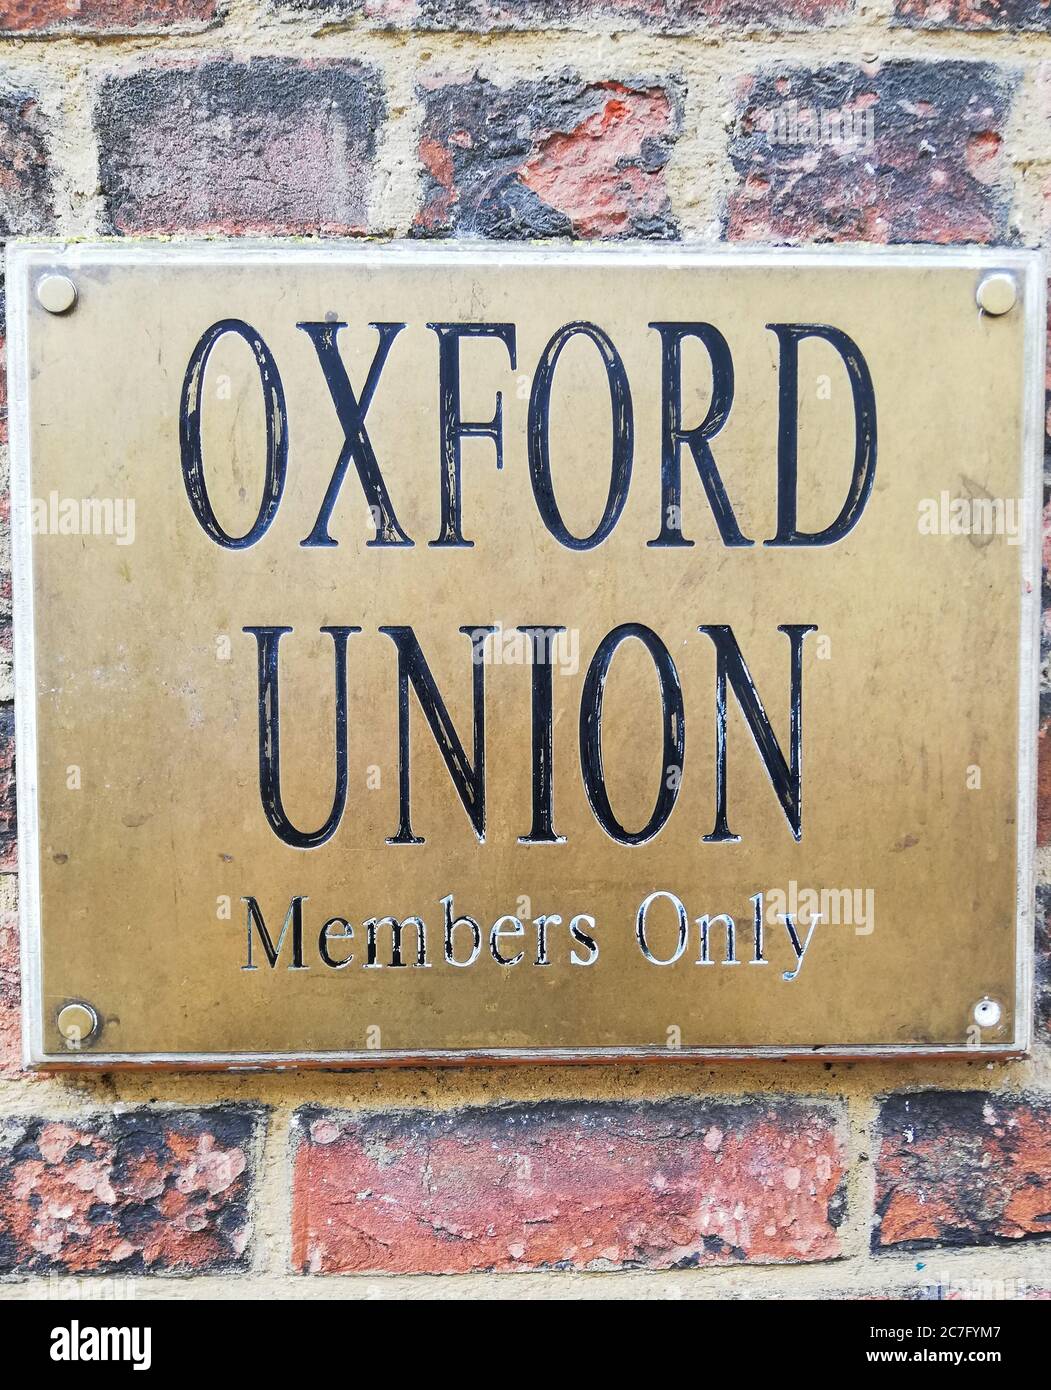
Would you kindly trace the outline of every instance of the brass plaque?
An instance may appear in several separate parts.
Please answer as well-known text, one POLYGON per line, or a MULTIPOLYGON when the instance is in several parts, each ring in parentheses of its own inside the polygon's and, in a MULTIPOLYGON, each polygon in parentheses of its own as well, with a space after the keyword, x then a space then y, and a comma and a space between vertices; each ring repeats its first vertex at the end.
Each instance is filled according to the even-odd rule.
POLYGON ((54 245, 15 245, 8 257, 19 790, 27 1059, 45 1065, 377 1064, 412 1061, 1013 1053, 1027 1046, 1037 688, 1043 283, 1037 254, 964 250, 873 253, 473 247, 54 245))

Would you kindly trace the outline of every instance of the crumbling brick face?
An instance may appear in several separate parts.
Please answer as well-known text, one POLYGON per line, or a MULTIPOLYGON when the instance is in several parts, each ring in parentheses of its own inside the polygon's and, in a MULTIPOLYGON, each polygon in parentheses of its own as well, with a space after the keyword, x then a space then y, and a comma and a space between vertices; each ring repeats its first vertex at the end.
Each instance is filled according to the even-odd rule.
POLYGON ((725 234, 729 240, 770 242, 981 243, 1012 241, 1008 172, 1002 150, 1018 74, 985 62, 903 61, 876 62, 869 69, 842 63, 817 69, 780 63, 760 69, 739 83, 736 119, 730 142, 730 159, 737 178, 726 205, 725 234))
POLYGON ((0 69, 0 238, 46 233, 54 228, 54 204, 49 156, 49 128, 37 94, 10 79, 0 69))
POLYGON ((1046 0, 895 0, 892 23, 899 26, 925 30, 1006 31, 1022 33, 1051 31, 1051 7, 1046 0))
POLYGON ((1051 1236, 1051 1105, 1046 1099, 971 1092, 924 1091, 891 1096, 884 1101, 880 1116, 880 1148, 877 1160, 876 1222, 873 1233, 873 1248, 923 1249, 938 1246, 983 1246, 1051 1236))
POLYGON ((0 36, 32 37, 71 34, 90 36, 194 31, 207 27, 218 18, 217 0, 0 0, 0 36))
POLYGON ((7 880, 0 887, 0 1077, 17 1075, 21 1065, 19 938, 17 915, 12 893, 5 886, 14 880, 7 880))
POLYGON ((729 1104, 690 1102, 632 1105, 559 1104, 499 1107, 450 1113, 349 1114, 309 1108, 297 1116, 294 1188, 294 1264, 307 1273, 626 1268, 668 1269, 723 1263, 822 1261, 840 1253, 837 1227, 843 1217, 843 1158, 834 1108, 786 1100, 729 1104))
POLYGON ((419 152, 425 173, 422 203, 414 229, 421 236, 469 235, 516 240, 559 236, 667 238, 676 235, 665 173, 671 150, 682 129, 681 88, 673 78, 590 81, 565 71, 549 79, 499 86, 484 78, 446 82, 424 90, 419 152))
POLYGON ((254 1150, 260 1114, 239 1106, 197 1110, 144 1108, 75 1120, 11 1117, 0 1122, 0 1273, 213 1272, 244 1269, 251 1229, 249 1206, 254 1175, 254 1150))
POLYGON ((856 0, 665 0, 531 0, 277 0, 280 9, 308 14, 328 23, 362 18, 377 25, 439 32, 450 31, 474 33, 554 31, 618 31, 635 29, 660 34, 777 30, 802 31, 827 27, 854 12, 856 0))

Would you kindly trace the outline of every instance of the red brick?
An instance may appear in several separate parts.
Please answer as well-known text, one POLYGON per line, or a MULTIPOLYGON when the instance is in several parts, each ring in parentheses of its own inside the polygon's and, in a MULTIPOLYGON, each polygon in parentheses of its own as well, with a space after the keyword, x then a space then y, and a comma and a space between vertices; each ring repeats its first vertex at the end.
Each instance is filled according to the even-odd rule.
POLYGON ((424 111, 419 150, 425 171, 423 203, 415 224, 417 235, 442 236, 452 233, 516 239, 555 236, 604 237, 669 237, 676 234, 664 174, 670 151, 681 130, 682 94, 676 79, 585 81, 567 71, 546 80, 524 81, 501 88, 483 78, 439 83, 423 91, 424 111))
POLYGON ((95 117, 100 149, 100 176, 110 228, 117 233, 346 234, 366 231, 368 189, 378 126, 385 110, 375 70, 351 61, 259 57, 245 62, 218 60, 192 66, 160 66, 110 76, 102 86, 95 117))
POLYGON ((47 143, 48 129, 34 93, 11 85, 0 76, 0 237, 37 234, 52 230, 53 205, 47 143))
POLYGON ((62 33, 119 35, 169 30, 182 31, 205 28, 217 18, 216 0, 0 0, 0 34, 26 36, 62 33))
POLYGON ((13 1076, 21 1070, 20 981, 19 938, 17 911, 0 906, 0 1076, 13 1076))
POLYGON ((1051 28, 1051 9, 1047 0, 895 0, 892 25, 931 30, 995 30, 1048 32, 1051 28))
POLYGON ((973 1092, 925 1092, 890 1096, 883 1103, 880 1119, 881 1144, 877 1161, 876 1224, 873 1235, 873 1249, 896 1247, 920 1249, 936 1246, 981 1246, 1051 1236, 1051 1101, 973 1092))
POLYGON ((816 70, 779 64, 749 77, 740 86, 737 128, 729 151, 738 180, 727 201, 726 235, 730 240, 979 243, 1002 240, 1009 235, 1009 199, 1002 145, 1018 74, 990 63, 950 61, 895 61, 864 68, 840 64, 816 70), (810 137, 806 129, 806 113, 830 114, 847 122, 810 137))
POLYGON ((248 1207, 259 1113, 245 1108, 219 1107, 194 1111, 142 1109, 78 1120, 10 1117, 0 1122, 0 1273, 209 1272, 244 1268, 250 1229, 248 1207))
POLYGON ((643 1104, 548 1103, 449 1112, 350 1114, 307 1108, 296 1115, 293 1207, 294 1263, 297 1270, 329 1274, 366 1271, 433 1273, 550 1268, 665 1268, 748 1262, 818 1261, 839 1255, 836 1227, 842 1215, 843 1160, 832 1108, 793 1101, 728 1103, 681 1102, 643 1104))
POLYGON ((507 31, 590 30, 604 31, 637 28, 664 34, 690 33, 712 28, 802 30, 823 27, 853 13, 855 0, 277 0, 286 9, 313 14, 330 22, 347 20, 362 13, 383 27, 482 33, 507 31))

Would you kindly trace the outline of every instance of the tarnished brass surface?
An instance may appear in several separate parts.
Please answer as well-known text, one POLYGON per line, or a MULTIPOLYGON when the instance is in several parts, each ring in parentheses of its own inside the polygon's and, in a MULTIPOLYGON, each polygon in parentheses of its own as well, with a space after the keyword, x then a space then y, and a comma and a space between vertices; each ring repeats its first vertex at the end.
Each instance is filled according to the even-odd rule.
MULTIPOLYGON (((11 269, 20 720, 30 1056, 39 1062, 356 1054, 373 1061, 422 1052, 545 1052, 1017 1047, 1024 1038, 1024 949, 1019 950, 1019 837, 1030 834, 1032 637, 1032 532, 1038 507, 1026 459, 1026 323, 1041 312, 1027 259, 1000 259, 1019 280, 1019 304, 999 318, 980 313, 975 290, 993 264, 976 256, 848 259, 403 251, 54 251, 17 251, 11 269), (234 318, 250 325, 280 371, 288 474, 272 523, 255 545, 227 549, 205 533, 190 503, 179 424, 189 360, 209 326, 234 318), (879 436, 873 485, 857 525, 832 545, 766 545, 778 532, 778 422, 785 367, 773 324, 832 325, 856 344, 871 375, 879 436), (531 483, 526 441, 540 358, 554 332, 577 321, 598 325, 618 351, 631 392, 634 459, 626 503, 608 538, 592 549, 568 549, 544 527, 531 483), (733 403, 710 448, 744 545, 724 545, 689 447, 681 448, 681 530, 692 546, 649 546, 661 527, 661 322, 714 324, 733 355, 733 403), (484 649, 485 825, 481 843, 410 684, 411 828, 422 844, 387 844, 399 832, 398 649, 389 628, 411 628, 472 763, 472 641, 459 628, 498 627, 484 649), (624 827, 644 826, 662 783, 682 781, 667 823, 645 844, 618 844, 599 823, 582 786, 580 712, 587 671, 603 638, 622 623, 652 628, 676 666, 686 716, 682 768, 666 766, 656 668, 640 640, 620 645, 605 683, 600 747, 611 809, 624 827), (802 831, 796 840, 731 683, 727 695, 727 842, 704 842, 716 825, 717 644, 709 628, 731 629, 785 759, 789 758, 790 638, 778 626, 802 625, 802 831), (405 545, 382 547, 353 461, 330 514, 331 545, 307 545, 345 440, 314 340, 328 320, 358 398, 381 339, 373 323, 399 323, 364 420, 405 545), (332 836, 313 849, 284 843, 265 818, 260 789, 259 649, 262 627, 293 629, 279 640, 281 797, 290 822, 313 832, 333 808, 336 638, 320 629, 347 626, 347 805, 332 836), (442 546, 438 323, 514 324, 515 367, 503 340, 467 336, 460 345, 460 418, 488 423, 502 393, 502 470, 490 436, 462 439, 462 533, 471 546, 442 546), (533 824, 532 676, 517 625, 563 626, 553 674, 553 843, 521 843, 533 824), (639 904, 656 891, 678 896, 690 921, 686 949, 672 965, 647 959, 635 932, 639 904), (367 918, 423 918, 428 966, 415 966, 416 932, 405 928, 403 968, 392 968, 390 927, 378 928, 376 966, 365 967, 367 918), (479 958, 465 967, 444 959, 442 898, 481 925, 479 958), (244 901, 253 898, 275 943, 294 896, 303 901, 303 969, 293 969, 293 921, 272 969, 244 901), (40 306, 32 286, 49 267, 76 283, 76 306, 59 317, 40 306), (73 1000, 94 1008, 100 1028, 79 1052, 58 1031, 58 1011, 73 1000), (733 916, 737 964, 726 964, 726 922, 711 923, 708 964, 698 964, 702 917, 733 916), (960 498, 1003 504, 967 512, 971 533, 940 534, 960 498), (326 943, 337 970, 318 954, 321 925, 338 915, 356 935, 326 943), (1002 1006, 996 1027, 978 1027, 973 1011, 984 998, 1002 1006), (763 895, 763 961, 755 961, 753 897, 763 895), (808 921, 809 890, 826 890, 823 921, 808 921), (69 499, 96 534, 71 534, 69 499), (599 954, 569 935, 576 914, 599 954), (800 945, 776 915, 780 891, 800 945), (542 950, 535 919, 556 914, 542 950)), ((266 417, 253 347, 230 331, 219 338, 203 372, 200 417, 207 496, 228 535, 247 533, 260 508, 266 417)), ((549 425, 553 489, 567 529, 582 538, 597 527, 610 490, 611 393, 595 342, 576 333, 554 368, 549 425)), ((798 530, 821 532, 845 506, 855 454, 855 404, 843 356, 826 337, 798 343, 798 530)), ((702 423, 713 396, 709 352, 696 336, 682 345, 682 428, 702 423)), ((647 918, 651 955, 673 955, 677 912, 664 897, 647 918)), ((473 942, 466 925, 453 938, 461 961, 473 942)))

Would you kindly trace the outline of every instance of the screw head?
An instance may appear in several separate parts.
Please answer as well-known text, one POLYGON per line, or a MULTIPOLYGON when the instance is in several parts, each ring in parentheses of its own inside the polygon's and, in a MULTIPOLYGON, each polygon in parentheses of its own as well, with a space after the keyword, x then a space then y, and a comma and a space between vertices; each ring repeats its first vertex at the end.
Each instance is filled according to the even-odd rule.
POLYGON ((56 1019, 58 1029, 65 1042, 66 1050, 77 1051, 94 1039, 99 1029, 99 1019, 94 1007, 82 1001, 74 1001, 65 1005, 60 1009, 56 1019))
POLYGON ((47 312, 58 315, 66 313, 74 307, 77 299, 77 290, 74 282, 65 275, 53 274, 45 274, 36 283, 36 295, 38 302, 47 312))
POLYGON ((977 304, 983 312, 992 316, 1000 316, 1009 312, 1017 302, 1018 290, 1014 276, 1002 272, 989 275, 979 283, 976 295, 977 304))
POLYGON ((1002 1016, 1002 1010, 1000 1004, 990 998, 983 998, 974 1007, 973 1016, 976 1023, 983 1029, 994 1028, 999 1024, 1002 1016))

